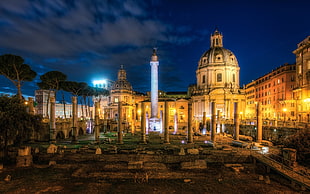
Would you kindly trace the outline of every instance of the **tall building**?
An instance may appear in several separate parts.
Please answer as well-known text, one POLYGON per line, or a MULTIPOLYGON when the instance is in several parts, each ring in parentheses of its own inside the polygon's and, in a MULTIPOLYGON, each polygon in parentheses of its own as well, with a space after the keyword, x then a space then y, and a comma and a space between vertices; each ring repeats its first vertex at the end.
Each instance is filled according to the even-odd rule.
POLYGON ((204 120, 210 119, 211 113, 211 102, 215 102, 216 106, 216 112, 220 113, 222 119, 228 120, 234 119, 234 102, 238 102, 239 110, 242 112, 245 108, 245 99, 244 90, 240 88, 239 81, 239 74, 240 68, 236 57, 233 52, 223 47, 223 35, 217 30, 211 35, 211 42, 210 49, 205 52, 200 58, 196 72, 197 83, 189 88, 190 93, 193 105, 193 117, 197 127, 197 123, 205 125, 204 120))
POLYGON ((296 101, 297 107, 296 105, 297 119, 299 121, 303 121, 310 122, 310 116, 309 118, 310 110, 310 36, 306 38, 297 45, 297 49, 292 52, 296 55, 296 77, 297 79, 296 88, 294 91, 294 98, 296 101))
POLYGON ((37 105, 35 109, 36 110, 36 114, 42 115, 43 117, 47 117, 49 116, 50 108, 51 107, 47 106, 48 98, 51 97, 55 97, 55 93, 54 91, 46 90, 42 90, 40 89, 35 91, 35 100, 37 105))
POLYGON ((296 68, 295 64, 285 64, 272 71, 246 85, 246 97, 247 101, 246 116, 248 118, 254 118, 256 109, 254 108, 253 104, 259 102, 261 103, 262 115, 263 119, 274 120, 295 120, 296 113, 295 110, 295 102, 293 98, 293 90, 295 86, 295 82, 296 80, 295 76, 296 68))

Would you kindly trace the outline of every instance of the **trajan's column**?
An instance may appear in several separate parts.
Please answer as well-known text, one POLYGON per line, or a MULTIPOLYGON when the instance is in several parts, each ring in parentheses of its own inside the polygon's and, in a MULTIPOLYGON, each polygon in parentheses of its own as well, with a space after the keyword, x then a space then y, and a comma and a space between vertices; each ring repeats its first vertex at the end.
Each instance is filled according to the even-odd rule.
POLYGON ((158 69, 159 63, 158 58, 156 54, 156 49, 153 49, 153 52, 150 63, 151 69, 151 117, 149 121, 150 132, 151 131, 157 131, 161 132, 161 129, 160 120, 158 117, 158 69))

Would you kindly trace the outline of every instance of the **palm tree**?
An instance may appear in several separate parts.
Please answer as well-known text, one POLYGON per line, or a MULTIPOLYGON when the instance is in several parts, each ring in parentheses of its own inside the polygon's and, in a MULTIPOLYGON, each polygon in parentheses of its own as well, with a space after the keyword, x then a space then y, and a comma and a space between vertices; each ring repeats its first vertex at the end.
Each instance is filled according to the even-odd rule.
POLYGON ((36 72, 32 70, 30 66, 26 64, 24 64, 24 60, 22 57, 10 54, 0 55, 0 75, 2 75, 9 79, 16 87, 17 89, 17 95, 19 99, 22 99, 21 87, 24 81, 31 81, 35 78, 37 74, 36 72))

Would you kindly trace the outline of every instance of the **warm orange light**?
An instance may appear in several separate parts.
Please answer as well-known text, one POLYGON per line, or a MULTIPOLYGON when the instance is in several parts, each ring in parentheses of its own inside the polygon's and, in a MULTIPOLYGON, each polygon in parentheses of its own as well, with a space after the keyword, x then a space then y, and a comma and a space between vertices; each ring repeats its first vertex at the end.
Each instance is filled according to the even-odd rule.
POLYGON ((286 112, 287 110, 287 108, 283 108, 283 111, 286 112))

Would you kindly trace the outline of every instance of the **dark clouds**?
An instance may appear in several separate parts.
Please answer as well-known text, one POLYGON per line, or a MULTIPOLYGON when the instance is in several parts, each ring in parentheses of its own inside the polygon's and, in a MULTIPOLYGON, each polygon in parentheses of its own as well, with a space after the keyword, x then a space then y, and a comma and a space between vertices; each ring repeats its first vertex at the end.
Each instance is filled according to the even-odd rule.
MULTIPOLYGON (((267 6, 261 1, 254 6, 241 3, 206 1, 198 0, 193 2, 171 0, 167 1, 159 0, 146 1, 141 0, 0 0, 0 54, 10 53, 22 56, 31 67, 40 75, 52 70, 60 71, 68 75, 68 79, 74 81, 83 81, 90 84, 92 80, 106 78, 115 80, 120 65, 124 65, 127 72, 127 77, 132 84, 134 89, 143 92, 149 91, 150 81, 150 69, 149 62, 153 47, 158 47, 160 80, 159 88, 166 91, 185 91, 188 85, 195 82, 195 72, 199 58, 209 47, 209 36, 217 25, 224 35, 224 46, 236 53, 241 69, 241 79, 245 75, 254 79, 258 77, 258 71, 252 74, 243 72, 255 69, 257 64, 266 62, 264 71, 271 69, 270 64, 277 67, 292 57, 283 57, 276 59, 276 52, 281 51, 282 55, 287 55, 302 38, 309 34, 309 25, 304 17, 298 17, 298 22, 293 21, 297 14, 293 12, 299 10, 306 9, 307 6, 294 3, 278 4, 274 1, 272 6, 267 6), (288 39, 296 33, 295 39, 288 39), (281 48, 273 46, 281 44, 281 48), (292 5, 297 6, 292 9, 292 5), (296 32, 297 28, 301 32, 296 32)), ((30 96, 36 88, 35 83, 27 83, 23 89, 30 96)), ((0 80, 0 90, 8 91, 8 84, 1 75, 0 80)))
MULTIPOLYGON (((150 9, 150 5, 145 4, 144 1, 122 0, 113 0, 70 1, 58 0, 48 1, 30 0, 26 1, 14 0, 6 0, 1 2, 0 7, 0 44, 4 52, 13 52, 19 54, 26 59, 37 72, 41 74, 51 70, 56 70, 61 71, 68 75, 69 79, 80 81, 84 81, 90 83, 91 79, 105 77, 111 79, 115 79, 120 65, 124 64, 126 69, 131 73, 143 67, 145 74, 140 76, 128 75, 132 78, 134 87, 137 80, 147 81, 146 75, 148 67, 144 67, 149 61, 153 46, 157 46, 164 43, 175 44, 181 44, 191 41, 188 37, 184 36, 172 35, 171 31, 178 31, 179 28, 153 18, 147 10, 150 9)), ((147 85, 137 86, 147 92, 147 85)), ((181 26, 179 31, 185 30, 181 26)))

